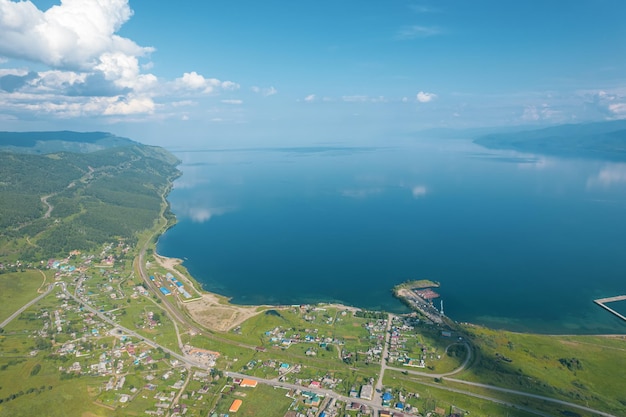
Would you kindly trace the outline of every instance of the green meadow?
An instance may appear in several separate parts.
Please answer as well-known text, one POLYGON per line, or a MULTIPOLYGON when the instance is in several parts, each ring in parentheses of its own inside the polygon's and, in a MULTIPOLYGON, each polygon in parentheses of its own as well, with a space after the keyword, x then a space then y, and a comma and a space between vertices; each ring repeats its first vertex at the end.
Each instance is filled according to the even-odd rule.
MULTIPOLYGON (((41 286, 44 280, 44 273, 37 270, 28 270, 24 272, 19 272, 0 274, 0 294, 2 294, 2 301, 0 304, 0 321, 4 320, 21 307, 37 296, 37 291, 41 286)), ((46 275, 50 277, 54 273, 47 272, 46 275)), ((48 277, 46 282, 51 282, 48 277)))
POLYGON ((455 377, 461 379, 499 386, 561 399, 626 416, 626 394, 623 389, 624 383, 622 370, 626 368, 626 336, 553 336, 515 333, 471 326, 466 328, 468 336, 474 345, 475 357, 471 367, 455 377))

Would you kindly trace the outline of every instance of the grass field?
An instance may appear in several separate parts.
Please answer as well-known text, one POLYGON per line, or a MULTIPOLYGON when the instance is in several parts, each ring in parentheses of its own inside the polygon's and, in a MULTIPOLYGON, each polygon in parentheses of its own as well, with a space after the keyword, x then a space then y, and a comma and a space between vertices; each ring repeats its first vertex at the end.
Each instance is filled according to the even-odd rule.
MULTIPOLYGON (((39 416, 58 417, 87 415, 92 416, 109 416, 111 411, 94 406, 92 402, 98 393, 104 382, 103 378, 85 376, 64 381, 60 380, 58 370, 54 363, 38 357, 28 359, 14 366, 10 366, 5 370, 0 372, 0 383, 2 387, 0 391, 0 399, 4 399, 0 407, 0 417, 39 416), (35 376, 30 375, 33 369, 37 364, 41 365, 41 371, 35 376), (13 394, 17 397, 7 401, 13 394)), ((6 363, 7 359, 0 357, 0 364, 6 363)))
POLYGON ((287 391, 283 389, 277 389, 264 385, 259 385, 255 388, 241 388, 237 387, 231 392, 224 392, 216 408, 217 414, 229 414, 229 409, 232 403, 235 399, 239 399, 243 401, 240 410, 235 414, 239 417, 279 417, 285 414, 293 400, 285 396, 287 391))
POLYGON ((4 320, 21 307, 38 295, 37 292, 43 281, 44 277, 43 273, 37 270, 28 270, 24 272, 9 273, 0 275, 0 294, 2 294, 2 303, 0 303, 0 322, 4 320))
POLYGON ((622 336, 611 337, 593 336, 554 336, 523 334, 492 330, 480 327, 471 327, 467 329, 475 346, 476 356, 473 366, 459 375, 458 378, 545 395, 612 412, 618 415, 626 415, 626 393, 623 389, 624 383, 622 370, 626 368, 626 337, 622 336))
MULTIPOLYGON (((394 399, 398 399, 398 393, 401 392, 408 397, 407 403, 418 409, 422 413, 426 413, 434 411, 436 407, 442 408, 448 413, 453 405, 465 411, 469 411, 471 416, 485 417, 490 416, 527 417, 536 417, 536 415, 525 411, 516 410, 511 407, 495 403, 490 401, 453 392, 449 392, 443 389, 421 384, 411 377, 405 376, 397 372, 392 371, 385 374, 384 382, 386 386, 391 387, 394 395, 394 399), (410 394, 417 394, 417 396, 410 396, 410 394)), ((511 398, 499 396, 492 393, 483 393, 484 395, 505 400, 511 398)), ((427 382, 433 384, 432 379, 427 382)), ((519 400, 515 397, 512 401, 519 400)))

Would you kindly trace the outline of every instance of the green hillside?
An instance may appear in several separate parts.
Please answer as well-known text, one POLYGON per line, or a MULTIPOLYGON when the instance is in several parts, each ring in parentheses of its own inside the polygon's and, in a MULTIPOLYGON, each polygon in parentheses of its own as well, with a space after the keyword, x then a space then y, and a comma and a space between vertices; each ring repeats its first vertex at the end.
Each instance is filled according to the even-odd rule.
POLYGON ((12 132, 0 131, 0 150, 21 153, 43 154, 59 152, 88 153, 109 148, 118 147, 139 145, 139 143, 126 138, 119 137, 106 132, 83 132, 61 131, 19 132, 12 132))
POLYGON ((31 134, 5 134, 0 137, 11 137, 14 144, 20 137, 27 142, 37 137, 37 143, 43 143, 54 152, 41 155, 30 153, 18 153, 13 150, 29 148, 10 145, 11 151, 0 151, 0 261, 9 259, 36 260, 66 253, 73 249, 88 250, 115 239, 123 239, 132 243, 138 231, 151 228, 161 206, 161 196, 169 188, 171 179, 178 175, 176 158, 161 148, 147 146, 106 134, 66 132, 54 132, 48 137, 31 134), (103 147, 102 142, 107 144, 105 148, 90 152, 83 152, 90 146, 103 147), (67 152, 67 143, 82 152, 67 152), (116 140, 123 146, 111 146, 116 140), (58 138, 69 139, 60 142, 58 138))

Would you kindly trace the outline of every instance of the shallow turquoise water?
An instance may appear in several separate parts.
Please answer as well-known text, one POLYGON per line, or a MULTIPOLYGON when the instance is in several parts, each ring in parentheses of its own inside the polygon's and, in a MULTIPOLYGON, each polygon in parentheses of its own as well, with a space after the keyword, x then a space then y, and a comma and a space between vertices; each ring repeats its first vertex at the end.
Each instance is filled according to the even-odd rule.
POLYGON ((183 175, 168 198, 179 223, 159 239, 158 250, 161 254, 185 259, 185 266, 209 290, 233 297, 233 302, 248 304, 266 303, 289 304, 319 301, 338 301, 362 307, 404 311, 404 307, 389 293, 392 286, 407 279, 429 278, 439 281, 446 314, 453 319, 515 330, 560 333, 626 333, 626 325, 592 303, 595 298, 626 293, 626 165, 590 160, 569 160, 486 150, 465 140, 407 142, 375 148, 323 147, 227 151, 195 150, 174 152, 182 161, 183 175))

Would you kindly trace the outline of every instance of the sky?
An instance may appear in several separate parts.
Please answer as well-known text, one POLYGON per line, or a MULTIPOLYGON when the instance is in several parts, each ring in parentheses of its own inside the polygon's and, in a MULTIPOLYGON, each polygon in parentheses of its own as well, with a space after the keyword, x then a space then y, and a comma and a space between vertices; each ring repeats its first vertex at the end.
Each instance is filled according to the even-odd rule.
POLYGON ((146 143, 171 147, 232 147, 344 143, 355 144, 384 142, 387 138, 419 136, 421 130, 437 128, 459 129, 498 126, 539 126, 626 118, 626 2, 622 0, 473 0, 324 0, 308 1, 188 0, 184 2, 157 2, 150 0, 0 0, 0 130, 22 131, 43 130, 107 131, 146 143))

